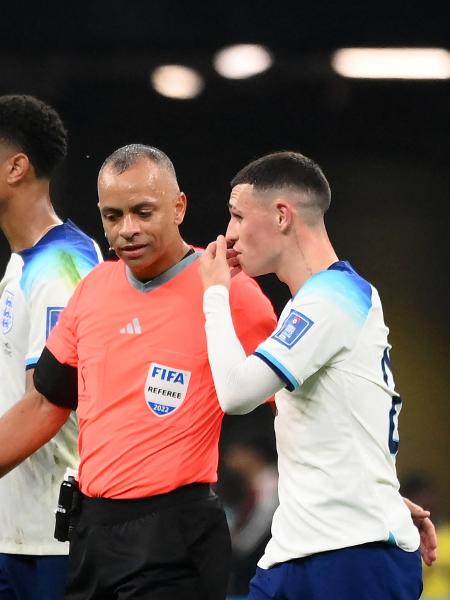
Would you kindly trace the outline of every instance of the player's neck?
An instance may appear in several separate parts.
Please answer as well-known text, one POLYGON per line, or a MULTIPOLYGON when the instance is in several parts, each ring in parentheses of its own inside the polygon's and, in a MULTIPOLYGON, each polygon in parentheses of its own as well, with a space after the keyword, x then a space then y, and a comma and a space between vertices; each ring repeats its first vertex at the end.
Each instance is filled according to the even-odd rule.
POLYGON ((282 262, 281 267, 277 275, 279 279, 288 285, 292 296, 294 296, 298 291, 314 274, 328 269, 330 265, 339 260, 330 242, 325 230, 311 236, 303 236, 300 244, 297 239, 290 249, 286 252, 282 262))
POLYGON ((49 198, 48 183, 40 182, 28 187, 26 191, 17 195, 2 206, 0 213, 0 227, 8 241, 12 252, 17 252, 34 246, 51 228, 62 222, 55 213, 49 198))

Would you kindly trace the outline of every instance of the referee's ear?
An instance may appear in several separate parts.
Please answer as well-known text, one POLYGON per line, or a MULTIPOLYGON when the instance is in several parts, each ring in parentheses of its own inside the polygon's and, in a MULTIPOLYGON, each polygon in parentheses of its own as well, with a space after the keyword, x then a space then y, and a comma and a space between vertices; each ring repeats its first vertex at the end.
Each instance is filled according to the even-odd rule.
POLYGON ((175 201, 175 207, 174 205, 175 210, 174 223, 179 226, 183 221, 186 213, 187 205, 187 197, 183 191, 179 192, 175 201))

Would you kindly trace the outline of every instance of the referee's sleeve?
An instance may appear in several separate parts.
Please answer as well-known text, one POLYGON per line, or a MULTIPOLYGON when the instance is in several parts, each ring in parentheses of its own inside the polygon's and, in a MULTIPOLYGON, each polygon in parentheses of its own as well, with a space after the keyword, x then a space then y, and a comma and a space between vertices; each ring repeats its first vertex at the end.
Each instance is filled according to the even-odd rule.
POLYGON ((60 363, 50 351, 45 347, 36 365, 33 375, 34 384, 37 391, 47 398, 47 400, 56 405, 65 408, 76 409, 78 404, 78 391, 77 368, 69 365, 60 363))

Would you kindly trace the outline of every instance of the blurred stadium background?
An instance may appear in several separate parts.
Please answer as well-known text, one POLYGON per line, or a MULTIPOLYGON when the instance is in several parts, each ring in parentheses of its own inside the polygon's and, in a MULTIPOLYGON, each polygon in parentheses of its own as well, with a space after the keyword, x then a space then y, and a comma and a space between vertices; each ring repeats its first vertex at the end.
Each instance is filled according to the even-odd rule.
MULTIPOLYGON (((191 202, 183 231, 188 242, 204 245, 225 228, 227 218, 228 181, 238 168, 256 156, 275 149, 296 149, 310 156, 320 163, 332 185, 333 199, 327 223, 339 255, 349 260, 378 287, 384 303, 386 321, 391 328, 392 357, 399 391, 405 401, 400 423, 401 440, 398 467, 402 483, 423 476, 433 484, 435 519, 444 522, 449 519, 449 356, 448 233, 447 208, 450 198, 450 53, 450 28, 446 3, 393 2, 387 3, 278 1, 190 2, 180 0, 47 2, 18 1, 2 5, 0 17, 0 93, 31 93, 51 103, 60 111, 70 132, 69 156, 54 184, 53 197, 60 216, 69 217, 103 243, 103 237, 96 206, 96 175, 103 160, 112 150, 126 143, 143 142, 162 148, 174 161, 181 185, 191 202), (337 72, 332 60, 337 49, 352 48, 441 48, 442 70, 429 79, 414 79, 418 72, 401 73, 397 78, 348 77, 337 72), (268 61, 257 74, 224 76, 217 71, 218 52, 234 44, 258 44, 266 48, 268 61), (191 92, 169 89, 165 94, 199 94, 185 99, 162 95, 162 83, 155 80, 158 67, 177 64, 190 69, 191 92)), ((228 418, 224 427, 223 448, 249 431, 271 437, 271 412, 262 409, 250 417, 228 418)), ((287 298, 287 290, 268 277, 260 281, 279 311, 287 298)), ((2 272, 8 257, 6 241, 0 239, 0 264, 2 272)), ((245 68, 245 58, 237 58, 237 67, 245 68)), ((434 62, 424 69, 431 76, 434 62)))

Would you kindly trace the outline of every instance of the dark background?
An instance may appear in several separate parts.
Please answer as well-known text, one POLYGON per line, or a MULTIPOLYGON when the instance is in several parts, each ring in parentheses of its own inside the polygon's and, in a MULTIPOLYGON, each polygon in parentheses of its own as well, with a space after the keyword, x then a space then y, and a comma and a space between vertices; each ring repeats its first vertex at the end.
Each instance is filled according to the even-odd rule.
MULTIPOLYGON (((140 142, 158 146, 172 158, 191 205, 182 231, 189 242, 204 245, 227 226, 228 179, 245 163, 263 153, 278 149, 296 149, 317 160, 330 180, 334 199, 326 221, 337 252, 379 288, 391 334, 393 366, 405 406, 400 421, 401 444, 398 464, 401 478, 417 470, 428 470, 440 484, 443 501, 450 493, 448 473, 449 435, 449 375, 448 228, 450 124, 450 81, 392 81, 346 80, 333 73, 329 63, 330 52, 342 46, 427 46, 450 48, 448 11, 443 4, 404 2, 379 3, 349 2, 191 2, 187 0, 59 2, 20 1, 0 7, 0 93, 31 93, 49 102, 60 112, 70 132, 70 153, 53 186, 53 200, 61 217, 69 217, 103 244, 103 236, 96 207, 96 176, 103 159, 116 148, 127 143, 140 142), (270 71, 245 81, 225 81, 212 70, 212 54, 225 45, 238 42, 258 42, 268 45, 276 60, 270 71), (148 78, 153 67, 169 61, 194 66, 202 72, 207 84, 199 99, 184 101, 165 99, 152 90, 148 78)), ((256 415, 227 421, 225 435, 248 428, 270 427, 268 412, 261 411, 256 415)), ((269 277, 261 281, 278 311, 287 299, 287 290, 269 277)), ((5 266, 9 252, 5 239, 0 240, 0 268, 5 266)))

